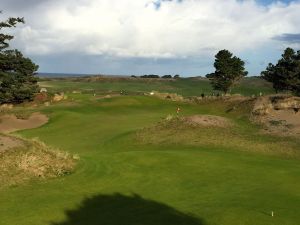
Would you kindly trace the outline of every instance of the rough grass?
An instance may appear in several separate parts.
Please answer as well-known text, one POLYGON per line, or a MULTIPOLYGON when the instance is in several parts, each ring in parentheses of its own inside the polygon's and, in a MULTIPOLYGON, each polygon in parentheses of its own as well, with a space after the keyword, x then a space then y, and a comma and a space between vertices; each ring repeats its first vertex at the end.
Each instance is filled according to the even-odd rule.
POLYGON ((52 178, 59 177, 71 173, 74 169, 76 157, 69 154, 52 148, 46 145, 42 142, 36 139, 30 140, 23 139, 19 137, 23 144, 21 147, 10 149, 0 153, 0 188, 11 186, 19 185, 28 181, 33 180, 52 178))
POLYGON ((185 123, 183 119, 176 117, 171 119, 167 118, 164 120, 153 126, 148 127, 136 132, 135 136, 136 142, 146 145, 162 145, 166 146, 179 145, 193 146, 215 148, 219 148, 231 151, 235 150, 239 151, 243 151, 261 154, 276 155, 291 158, 300 158, 299 146, 292 143, 286 140, 268 141, 261 139, 253 139, 253 136, 243 132, 242 133, 236 123, 234 128, 230 126, 224 127, 211 127, 196 125, 185 123))

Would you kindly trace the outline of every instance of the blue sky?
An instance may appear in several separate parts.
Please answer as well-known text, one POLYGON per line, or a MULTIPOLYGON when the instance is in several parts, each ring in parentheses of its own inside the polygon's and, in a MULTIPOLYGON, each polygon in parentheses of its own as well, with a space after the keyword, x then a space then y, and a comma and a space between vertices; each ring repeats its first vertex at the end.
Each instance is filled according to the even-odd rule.
POLYGON ((227 49, 246 61, 246 67, 250 75, 258 75, 266 67, 269 62, 275 62, 287 46, 300 50, 300 29, 299 22, 300 0, 284 0, 280 1, 262 0, 160 0, 31 0, 24 1, 18 0, 1 0, 1 9, 4 13, 0 17, 4 19, 9 16, 24 16, 27 24, 19 26, 14 32, 15 38, 12 43, 12 47, 18 48, 40 65, 40 72, 85 73, 120 74, 180 74, 184 76, 195 76, 213 72, 214 55, 221 49, 227 49))
MULTIPOLYGON (((257 0, 257 2, 261 3, 259 4, 267 5, 272 4, 272 3, 277 1, 272 0, 257 0)), ((282 0, 282 2, 287 3, 287 4, 293 1, 294 0, 282 0)))

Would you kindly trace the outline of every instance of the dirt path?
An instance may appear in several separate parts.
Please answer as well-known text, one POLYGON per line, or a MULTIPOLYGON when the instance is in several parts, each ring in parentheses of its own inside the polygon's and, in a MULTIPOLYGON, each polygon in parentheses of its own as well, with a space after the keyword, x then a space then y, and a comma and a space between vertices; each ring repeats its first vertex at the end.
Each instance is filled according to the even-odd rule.
POLYGON ((9 133, 21 130, 27 129, 31 129, 39 127, 47 123, 48 122, 48 118, 47 116, 40 113, 33 113, 29 118, 25 120, 16 118, 16 116, 14 115, 5 115, 0 117, 0 133, 9 133))

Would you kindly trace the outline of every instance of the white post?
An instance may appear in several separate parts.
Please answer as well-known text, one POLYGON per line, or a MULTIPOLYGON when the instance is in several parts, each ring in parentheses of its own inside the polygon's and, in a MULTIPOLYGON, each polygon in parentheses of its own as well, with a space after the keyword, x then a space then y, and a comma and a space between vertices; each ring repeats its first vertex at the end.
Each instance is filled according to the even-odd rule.
POLYGON ((274 212, 272 210, 271 215, 273 218, 274 216, 274 212))

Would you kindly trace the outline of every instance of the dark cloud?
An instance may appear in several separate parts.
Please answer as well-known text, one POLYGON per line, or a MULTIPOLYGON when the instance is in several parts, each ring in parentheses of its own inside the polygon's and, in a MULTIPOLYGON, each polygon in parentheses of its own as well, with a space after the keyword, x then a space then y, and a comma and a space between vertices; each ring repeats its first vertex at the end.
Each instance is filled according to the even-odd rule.
POLYGON ((209 72, 213 71, 212 64, 212 59, 206 58, 207 59, 199 58, 190 58, 180 59, 176 58, 172 59, 139 58, 127 58, 104 55, 88 55, 76 53, 72 54, 68 53, 69 54, 54 54, 48 55, 30 56, 34 62, 40 65, 39 72, 70 73, 95 74, 131 75, 134 74, 136 75, 146 74, 157 74, 161 75, 168 74, 195 75, 201 75, 199 72, 203 75, 209 72))
MULTIPOLYGON (((258 49, 259 45, 270 38, 268 32, 257 35, 254 31, 253 36, 240 35, 245 31, 244 27, 251 29, 265 30, 263 22, 265 17, 273 17, 270 27, 276 29, 283 18, 284 23, 295 29, 295 33, 284 33, 279 28, 273 39, 289 44, 295 44, 300 43, 300 35, 297 30, 297 13, 299 9, 299 0, 291 7, 284 7, 276 12, 276 16, 272 15, 273 9, 279 8, 276 4, 269 6, 269 10, 261 10, 261 5, 257 6, 249 5, 251 14, 237 13, 241 19, 237 20, 235 13, 227 13, 227 4, 229 12, 233 9, 238 12, 245 10, 246 5, 236 4, 235 0, 225 3, 225 1, 211 0, 209 4, 202 1, 164 0, 127 0, 130 4, 121 5, 120 9, 113 5, 118 1, 104 0, 0 0, 0 9, 5 13, 0 16, 0 22, 10 16, 25 17, 26 24, 20 25, 12 31, 15 38, 11 43, 11 47, 19 49, 40 65, 40 72, 103 73, 112 74, 142 74, 146 73, 194 75, 205 74, 213 71, 214 54, 220 49, 226 48, 239 53, 238 56, 246 61, 247 67, 251 74, 259 74, 266 63, 275 61, 274 57, 280 56, 280 52, 273 50, 276 43, 269 40, 272 47, 267 51, 258 49), (147 10, 143 6, 149 7, 157 12, 157 18, 146 18, 150 15, 141 10, 147 10), (247 58, 240 55, 250 47, 252 52, 257 49, 258 54, 248 54, 247 58), (203 5, 205 8, 204 19, 197 19, 203 5), (183 7, 181 11, 176 7, 172 4, 177 4, 183 7), (246 19, 250 16, 258 18, 253 21, 246 19), (142 12, 138 17, 135 11, 142 12), (219 21, 232 21, 229 23, 224 23, 219 21), (142 21, 147 21, 146 27, 142 21), (142 1, 144 4, 136 4, 142 1), (164 14, 168 12, 168 18, 164 14), (128 56, 127 58, 119 56, 128 56), (157 57, 156 59, 149 56, 157 57)), ((267 0, 256 0, 263 2, 267 3, 267 0)))
POLYGON ((277 36, 276 36, 272 39, 276 40, 290 43, 300 43, 300 33, 284 33, 284 34, 277 36))

